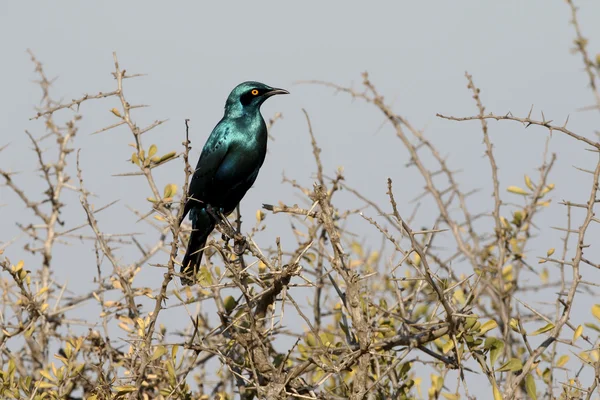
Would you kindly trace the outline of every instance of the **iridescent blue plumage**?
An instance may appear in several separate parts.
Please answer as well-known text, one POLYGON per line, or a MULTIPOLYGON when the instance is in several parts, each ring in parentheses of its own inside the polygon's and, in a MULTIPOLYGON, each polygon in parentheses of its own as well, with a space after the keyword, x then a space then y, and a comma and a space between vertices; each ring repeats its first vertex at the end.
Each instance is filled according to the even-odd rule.
MULTIPOLYGON (((273 88, 258 82, 249 81, 240 84, 232 90, 226 102, 224 116, 216 126, 205 144, 191 180, 183 218, 189 213, 193 228, 181 269, 182 274, 192 278, 198 270, 206 240, 215 227, 214 213, 207 211, 208 206, 227 215, 232 212, 253 184, 264 161, 267 148, 267 130, 265 122, 260 112, 260 107, 267 98, 277 94, 288 94, 285 90, 273 88)), ((182 284, 192 284, 191 279, 181 277, 182 284)))

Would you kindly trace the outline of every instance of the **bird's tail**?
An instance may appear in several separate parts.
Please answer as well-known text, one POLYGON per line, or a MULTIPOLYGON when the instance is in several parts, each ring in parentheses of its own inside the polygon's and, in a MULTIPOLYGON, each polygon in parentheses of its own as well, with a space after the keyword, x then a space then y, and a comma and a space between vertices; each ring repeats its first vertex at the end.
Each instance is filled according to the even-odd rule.
POLYGON ((192 221, 192 228, 186 252, 180 270, 183 275, 180 282, 184 285, 190 285, 194 283, 194 278, 200 268, 200 264, 205 245, 208 237, 215 227, 215 222, 204 209, 197 210, 193 209, 190 213, 190 218, 192 221))

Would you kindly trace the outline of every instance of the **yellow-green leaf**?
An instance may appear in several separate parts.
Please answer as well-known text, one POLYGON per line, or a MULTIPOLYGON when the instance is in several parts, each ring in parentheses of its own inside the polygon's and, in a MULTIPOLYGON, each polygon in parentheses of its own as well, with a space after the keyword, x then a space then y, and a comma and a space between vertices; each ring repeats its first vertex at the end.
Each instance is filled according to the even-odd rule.
POLYGON ((498 325, 496 321, 494 320, 489 320, 481 326, 479 330, 479 334, 484 334, 490 330, 496 328, 498 325))
POLYGON ((432 374, 431 375, 432 386, 436 389, 435 390, 439 392, 442 388, 444 383, 444 379, 441 376, 432 374))
POLYGON ((444 354, 447 354, 453 347, 454 349, 454 342, 453 340, 449 340, 449 341, 445 343, 442 347, 442 350, 444 354))
POLYGON ((517 186, 509 186, 507 189, 507 191, 512 193, 514 194, 525 195, 529 195, 529 192, 528 192, 521 188, 517 186))
POLYGON ((200 277, 199 281, 202 286, 209 286, 213 284, 213 280, 212 275, 206 266, 205 265, 200 268, 200 272, 199 273, 200 277))
POLYGON ((493 394, 494 400, 503 400, 502 397, 502 396, 497 386, 497 385, 494 384, 493 387, 493 394))
POLYGON ((162 357, 167 351, 166 347, 161 345, 156 347, 150 359, 152 361, 156 360, 162 357))
POLYGON ((55 385, 51 383, 43 381, 38 381, 37 386, 42 389, 50 389, 55 387, 55 385))
POLYGON ((174 382, 176 379, 176 374, 173 362, 171 361, 167 361, 166 364, 167 370, 170 380, 174 382))
POLYGON ((460 288, 458 288, 453 294, 453 299, 458 303, 462 305, 463 304, 466 302, 466 297, 464 291, 460 288))
POLYGON ((157 146, 154 144, 152 144, 149 149, 148 152, 148 157, 151 157, 155 155, 157 151, 157 146))
POLYGON ((50 381, 54 382, 55 380, 55 378, 50 375, 49 372, 48 372, 44 370, 40 370, 39 372, 41 376, 49 380, 50 381))
POLYGON ((555 251, 555 248, 550 248, 547 252, 547 257, 549 257, 553 255, 555 251))
POLYGON ((542 196, 546 194, 555 188, 555 184, 548 184, 541 192, 541 194, 542 196))
POLYGON ((548 283, 549 279, 549 273, 547 268, 544 268, 540 274, 540 279, 543 284, 544 284, 548 283))
POLYGON ((501 354, 504 348, 504 342, 500 341, 498 345, 491 348, 490 353, 490 365, 493 366, 496 362, 501 354))
POLYGON ((109 111, 112 113, 116 116, 122 118, 122 114, 121 116, 120 112, 117 108, 113 108, 109 111))
POLYGON ((578 339, 582 334, 584 329, 582 325, 579 325, 576 329, 574 333, 572 341, 573 343, 577 341, 578 339))
POLYGON ((595 318, 599 320, 600 320, 600 304, 596 304, 592 306, 592 313, 595 318))
POLYGON ((179 345, 173 345, 171 353, 171 357, 173 361, 174 362, 176 358, 179 347, 179 345))
POLYGON ((447 399, 450 400, 458 400, 460 399, 460 395, 456 394, 446 393, 442 393, 442 396, 447 399))
POLYGON ((529 334, 530 336, 534 336, 551 330, 555 327, 555 325, 551 323, 548 324, 534 331, 529 334))
POLYGON ((516 358, 511 358, 511 359, 501 366, 497 371, 498 372, 503 372, 510 371, 512 372, 517 371, 522 369, 523 367, 521 360, 516 358))
POLYGON ((600 332, 600 326, 599 328, 596 324, 590 323, 585 323, 584 326, 594 330, 598 332, 600 332))
POLYGON ((535 380, 532 374, 528 374, 525 379, 525 383, 526 391, 529 396, 532 400, 537 400, 537 391, 536 387, 535 380))
POLYGON ((237 303, 233 296, 229 295, 231 296, 227 296, 224 300, 224 305, 227 312, 229 313, 236 307, 237 303))
POLYGON ((512 330, 517 333, 520 333, 519 326, 518 327, 518 322, 515 318, 511 318, 509 322, 509 325, 512 330))
POLYGON ((467 330, 469 330, 478 322, 476 317, 475 317, 470 316, 465 319, 465 326, 467 330))
POLYGON ((164 193, 163 197, 166 198, 171 198, 176 194, 177 190, 177 186, 178 185, 170 183, 172 184, 167 184, 164 189, 164 193))
POLYGON ((18 272, 22 269, 24 265, 24 261, 22 260, 20 260, 16 265, 12 266, 12 271, 16 273, 17 272, 18 272))
POLYGON ((413 261, 415 266, 419 266, 421 262, 421 258, 419 254, 415 252, 413 257, 413 261))
POLYGON ((120 393, 127 393, 132 392, 136 390, 136 387, 132 385, 128 385, 124 386, 119 386, 115 387, 115 390, 120 393))
POLYGON ((160 163, 169 159, 175 156, 176 154, 176 152, 169 152, 161 157, 158 161, 158 163, 160 163))
POLYGON ((567 355, 562 355, 558 360, 556 364, 557 367, 562 367, 569 361, 570 357, 567 355))
POLYGON ((361 244, 355 241, 354 240, 351 244, 351 248, 353 252, 359 256, 361 259, 364 255, 364 253, 363 248, 361 244))
POLYGON ((528 188, 533 191, 534 189, 535 191, 535 187, 533 183, 528 175, 525 175, 525 182, 528 188))

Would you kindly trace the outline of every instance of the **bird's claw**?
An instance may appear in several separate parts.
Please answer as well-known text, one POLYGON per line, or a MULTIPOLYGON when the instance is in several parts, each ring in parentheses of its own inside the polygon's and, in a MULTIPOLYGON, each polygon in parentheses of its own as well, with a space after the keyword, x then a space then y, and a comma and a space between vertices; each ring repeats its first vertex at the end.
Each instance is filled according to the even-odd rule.
POLYGON ((240 237, 242 238, 236 238, 235 242, 234 243, 234 251, 237 256, 241 256, 245 251, 247 248, 247 243, 245 237, 240 237))

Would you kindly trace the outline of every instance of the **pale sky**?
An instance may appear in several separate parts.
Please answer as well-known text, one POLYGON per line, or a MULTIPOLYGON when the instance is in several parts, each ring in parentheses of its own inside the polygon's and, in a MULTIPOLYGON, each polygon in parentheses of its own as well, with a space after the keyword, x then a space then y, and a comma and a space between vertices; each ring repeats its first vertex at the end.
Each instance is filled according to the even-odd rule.
MULTIPOLYGON (((180 150, 184 136, 183 119, 191 119, 192 163, 221 114, 228 92, 239 82, 253 79, 290 90, 291 95, 272 98, 262 107, 265 119, 280 111, 284 115, 270 133, 277 139, 269 143, 269 154, 256 183, 241 203, 246 222, 263 203, 298 203, 296 191, 281 182, 283 173, 310 187, 315 169, 302 107, 309 113, 322 153, 326 173, 332 176, 337 166, 344 166, 347 183, 385 206, 386 178, 394 178, 401 213, 410 214, 415 204, 408 203, 422 191, 424 182, 415 169, 407 169, 408 154, 378 110, 329 89, 296 82, 315 79, 358 87, 364 70, 397 112, 411 121, 447 156, 450 167, 464 171, 457 177, 464 191, 480 188, 481 192, 470 200, 474 211, 492 210, 490 174, 478 122, 460 123, 437 119, 436 112, 460 117, 478 114, 463 74, 468 70, 482 91, 482 99, 488 111, 526 116, 533 103, 536 119, 543 115, 559 124, 570 114, 569 128, 592 139, 598 127, 598 113, 576 111, 594 102, 579 54, 571 54, 574 36, 568 4, 559 0, 451 2, 438 0, 430 2, 400 1, 383 3, 348 1, 327 2, 305 1, 293 5, 283 2, 76 2, 0 2, 0 32, 3 62, 0 77, 0 146, 10 143, 9 150, 0 153, 0 168, 23 172, 15 178, 29 193, 41 193, 35 161, 25 129, 40 137, 44 130, 40 122, 29 121, 41 94, 26 49, 30 48, 43 63, 48 76, 57 78, 54 94, 67 100, 89 93, 114 90, 112 52, 116 50, 122 67, 131 73, 147 73, 147 77, 127 81, 125 90, 131 102, 152 105, 134 114, 140 126, 162 118, 170 121, 150 133, 146 143, 156 143, 160 151, 180 150)), ((147 208, 148 187, 141 179, 112 177, 117 173, 131 171, 131 133, 124 128, 93 136, 88 134, 117 121, 108 111, 118 105, 115 99, 82 105, 83 120, 73 146, 81 149, 85 185, 99 197, 91 199, 97 207, 120 198, 120 203, 97 217, 104 232, 151 232, 146 244, 157 237, 125 207, 147 208)), ((538 221, 540 230, 529 252, 532 263, 550 247, 559 247, 562 234, 549 228, 566 224, 565 209, 557 204, 561 199, 584 202, 589 193, 589 177, 571 167, 593 168, 596 156, 574 141, 555 133, 549 148, 559 156, 550 181, 556 184, 552 205, 538 221)), ((523 185, 523 174, 537 175, 547 130, 504 122, 490 124, 503 194, 508 185, 523 185)), ((90 245, 57 246, 54 278, 74 289, 84 288, 95 274, 95 257, 90 245)), ((35 220, 8 188, 0 187, 0 246, 20 234, 15 222, 27 223, 35 220)), ((578 1, 581 30, 590 41, 591 56, 600 53, 599 1, 578 1)), ((66 195, 69 206, 63 217, 69 227, 85 221, 76 194, 66 195)), ((36 266, 39 262, 21 249, 27 241, 21 236, 6 254, 36 266)), ((157 171, 156 178, 162 185, 181 178, 179 163, 157 171)), ((582 295, 573 316, 574 324, 590 319, 591 300, 582 295)), ((293 245, 286 216, 268 216, 271 229, 285 231, 281 236, 293 245)), ((414 226, 431 226, 438 214, 425 202, 414 226)), ((137 280, 143 285, 159 287, 162 272, 148 268, 137 280)), ((160 320, 171 325, 189 323, 185 313, 171 312, 160 320)), ((340 210, 362 204, 347 193, 337 198, 340 210)), ((470 377, 473 393, 489 393, 485 379, 470 377)), ((353 222, 367 238, 379 236, 358 219, 353 222)), ((584 280, 599 283, 597 271, 585 270, 584 280)), ((275 232, 259 236, 264 247, 272 245, 275 232)), ((137 256, 131 248, 119 255, 130 262, 137 256)), ((598 259, 598 248, 585 254, 598 259)), ((552 292, 548 297, 531 301, 554 301, 552 292)), ((69 173, 75 176, 73 159, 69 173)))

